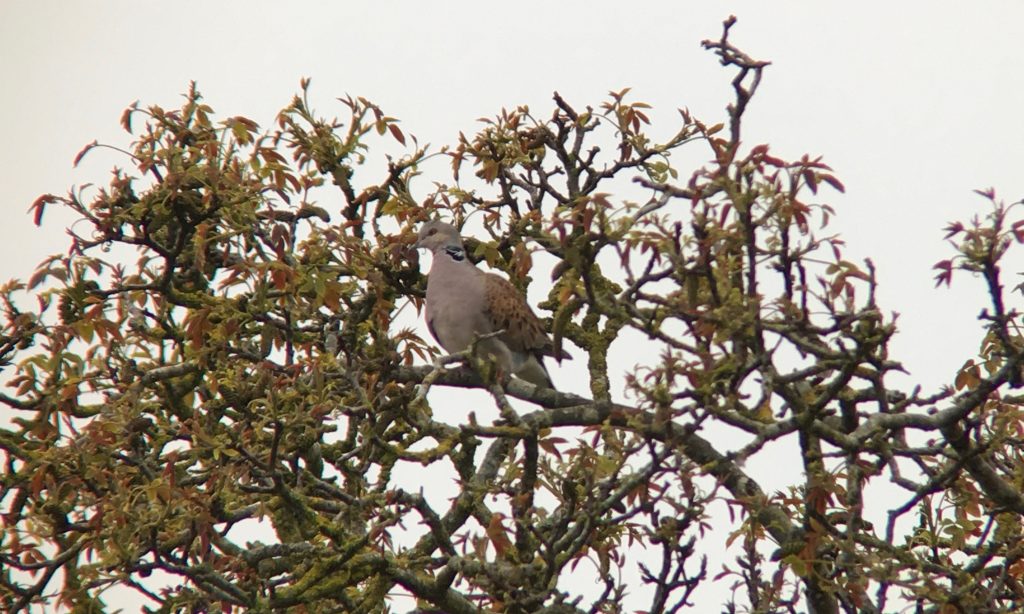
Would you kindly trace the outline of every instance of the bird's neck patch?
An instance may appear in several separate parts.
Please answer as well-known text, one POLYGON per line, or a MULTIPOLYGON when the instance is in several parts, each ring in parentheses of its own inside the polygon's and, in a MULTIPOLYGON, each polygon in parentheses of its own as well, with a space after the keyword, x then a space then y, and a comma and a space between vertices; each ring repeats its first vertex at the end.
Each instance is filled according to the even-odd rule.
POLYGON ((448 246, 444 248, 444 252, 450 257, 454 260, 460 262, 465 259, 465 252, 463 248, 458 246, 448 246))

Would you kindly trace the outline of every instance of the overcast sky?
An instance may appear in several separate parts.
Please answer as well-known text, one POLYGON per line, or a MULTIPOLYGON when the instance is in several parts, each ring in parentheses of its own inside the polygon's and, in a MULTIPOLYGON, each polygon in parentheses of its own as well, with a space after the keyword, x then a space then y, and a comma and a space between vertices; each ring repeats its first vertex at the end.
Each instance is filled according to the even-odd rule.
MULTIPOLYGON (((871 257, 880 271, 882 307, 902 313, 894 353, 927 388, 951 380, 952 373, 976 347, 980 328, 976 318, 983 299, 981 284, 962 276, 953 290, 933 288, 931 265, 952 253, 941 241, 944 223, 982 211, 972 189, 992 187, 1009 202, 1024 198, 1024 57, 1021 39, 1024 5, 1018 2, 644 2, 392 2, 356 3, 186 2, 5 2, 0 5, 0 183, 7 222, 0 226, 0 279, 28 276, 37 261, 66 247, 62 222, 35 229, 25 209, 43 192, 63 193, 74 184, 107 182, 111 167, 127 163, 112 152, 96 152, 72 170, 73 156, 91 140, 124 146, 130 138, 117 125, 122 110, 135 100, 174 108, 193 79, 220 117, 245 114, 267 128, 296 91, 301 77, 311 77, 313 104, 325 115, 344 114, 335 96, 364 95, 401 120, 404 131, 439 146, 476 129, 475 119, 523 103, 547 117, 555 89, 575 105, 598 104, 609 90, 632 86, 634 97, 654 105, 655 132, 667 133, 677 128, 675 108, 686 107, 709 124, 722 120, 731 77, 699 43, 719 35, 722 20, 732 12, 739 18, 732 40, 754 57, 773 62, 745 123, 747 145, 768 142, 780 156, 823 155, 848 188, 845 196, 829 197, 839 213, 831 228, 847 237, 849 257, 871 257)), ((447 179, 445 163, 434 169, 438 181, 447 179)))
MULTIPOLYGON (((459 131, 475 130, 475 119, 524 102, 546 116, 553 90, 579 105, 600 103, 608 90, 631 86, 635 97, 655 105, 655 131, 676 128, 676 108, 685 106, 709 123, 722 119, 731 76, 698 43, 719 33, 721 21, 731 12, 739 17, 733 40, 753 56, 773 61, 746 121, 747 143, 768 142, 781 156, 823 155, 847 186, 847 195, 831 198, 839 214, 832 227, 848 238, 850 256, 870 256, 881 271, 883 306, 902 314, 896 355, 927 383, 943 382, 977 342, 980 285, 965 280, 952 290, 933 290, 931 265, 951 253, 941 242, 941 227, 953 218, 973 215, 982 201, 970 191, 991 186, 1010 201, 1024 197, 1024 64, 1020 35, 1024 6, 1017 2, 874 2, 851 4, 796 2, 647 2, 634 9, 622 2, 412 3, 10 2, 0 4, 0 115, 5 123, 0 150, 0 183, 7 220, 1 227, 0 279, 26 275, 40 258, 66 247, 61 222, 35 229, 25 210, 40 193, 63 193, 73 184, 106 182, 112 167, 126 162, 114 152, 93 152, 77 170, 70 165, 75 154, 92 139, 123 146, 129 139, 117 124, 121 111, 133 101, 174 107, 192 79, 220 116, 245 115, 267 126, 296 91, 301 77, 313 78, 313 101, 323 114, 343 113, 333 99, 346 93, 368 97, 403 121, 402 128, 435 145, 453 142, 459 131)), ((446 179, 442 163, 436 178, 446 179)))

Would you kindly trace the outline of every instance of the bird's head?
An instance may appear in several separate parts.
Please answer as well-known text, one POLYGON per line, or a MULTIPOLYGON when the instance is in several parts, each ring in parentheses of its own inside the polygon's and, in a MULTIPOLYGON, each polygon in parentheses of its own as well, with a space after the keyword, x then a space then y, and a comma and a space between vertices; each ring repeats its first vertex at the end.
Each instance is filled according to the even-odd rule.
POLYGON ((462 247, 462 241, 458 231, 455 227, 447 223, 437 220, 424 222, 419 231, 415 247, 428 249, 432 252, 449 247, 462 247))

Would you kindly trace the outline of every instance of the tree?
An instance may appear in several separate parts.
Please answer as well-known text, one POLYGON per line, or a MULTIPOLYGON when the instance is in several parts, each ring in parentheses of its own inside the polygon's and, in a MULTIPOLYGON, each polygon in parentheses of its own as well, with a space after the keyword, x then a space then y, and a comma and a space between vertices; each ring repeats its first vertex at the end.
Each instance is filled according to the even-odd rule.
POLYGON ((940 285, 961 269, 982 277, 987 286, 986 334, 951 386, 928 394, 891 383, 901 365, 887 353, 896 324, 876 303, 874 267, 843 260, 840 238, 821 234, 833 210, 820 198, 844 187, 819 158, 786 161, 741 139, 742 120, 766 67, 729 42, 730 18, 719 39, 703 43, 733 74, 734 99, 722 124, 707 125, 682 110, 680 130, 663 143, 646 136, 647 106, 617 91, 598 108, 572 106, 557 94, 548 120, 523 107, 501 113, 474 136, 432 155, 377 106, 362 98, 345 98, 346 121, 319 118, 308 101, 308 82, 267 133, 243 116, 217 120, 193 86, 179 110, 131 106, 121 120, 133 137, 130 171, 120 169, 94 197, 44 195, 32 206, 37 224, 58 203, 76 213, 69 252, 43 261, 29 280, 4 285, 0 355, 9 387, 0 397, 14 417, 0 433, 3 454, 0 601, 8 612, 52 603, 81 612, 103 611, 103 592, 113 586, 134 588, 158 611, 385 612, 395 593, 411 594, 424 612, 674 612, 688 610, 714 582, 732 587, 724 611, 882 612, 908 604, 934 612, 1015 611, 1024 606, 1021 473, 1021 337, 1000 264, 1024 235, 1013 209, 987 191, 988 215, 947 228, 955 256, 937 265, 940 285), (491 239, 469 241, 469 253, 525 288, 542 275, 532 256, 554 259, 553 284, 543 304, 556 344, 570 345, 589 375, 589 398, 508 379, 471 354, 440 358, 434 345, 400 323, 402 305, 421 307, 424 284, 412 247, 417 222, 440 214, 459 223, 477 213, 491 239), (788 491, 769 493, 744 471, 778 441, 799 450, 800 466, 788 491), (626 334, 641 338, 648 365, 627 376, 626 402, 614 401, 608 359, 613 343, 626 334), (465 407, 440 412, 441 387, 485 390, 501 418, 485 424, 465 407), (397 485, 398 475, 427 469, 448 471, 456 492, 450 500, 397 485), (452 178, 420 201, 410 185, 439 154, 451 162, 452 178), (364 181, 375 133, 403 150, 382 163, 379 183, 364 181), (671 154, 699 147, 711 161, 681 180, 671 154), (240 527, 259 521, 273 528, 273 543, 249 542, 240 527), (723 568, 706 562, 724 540, 734 556, 723 568), (599 582, 581 587, 567 580, 590 566, 599 582), (340 200, 340 221, 321 203, 340 200), (612 190, 643 194, 635 204, 612 190))

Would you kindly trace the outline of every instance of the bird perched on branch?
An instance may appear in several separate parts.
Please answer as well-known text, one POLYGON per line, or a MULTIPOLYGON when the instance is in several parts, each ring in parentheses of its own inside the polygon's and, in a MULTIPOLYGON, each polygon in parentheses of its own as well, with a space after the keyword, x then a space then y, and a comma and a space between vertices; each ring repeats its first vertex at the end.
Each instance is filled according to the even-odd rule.
POLYGON ((543 356, 551 356, 559 360, 572 357, 562 349, 556 354, 551 340, 537 316, 532 311, 523 295, 507 280, 495 274, 481 271, 467 258, 458 229, 442 221, 428 221, 420 227, 416 247, 430 250, 434 256, 426 291, 426 320, 431 334, 448 353, 466 350, 477 338, 480 354, 492 357, 501 371, 539 386, 554 387, 543 363, 543 356), (480 338, 498 331, 504 331, 492 337, 480 338))

